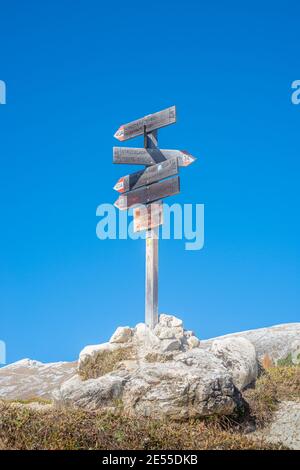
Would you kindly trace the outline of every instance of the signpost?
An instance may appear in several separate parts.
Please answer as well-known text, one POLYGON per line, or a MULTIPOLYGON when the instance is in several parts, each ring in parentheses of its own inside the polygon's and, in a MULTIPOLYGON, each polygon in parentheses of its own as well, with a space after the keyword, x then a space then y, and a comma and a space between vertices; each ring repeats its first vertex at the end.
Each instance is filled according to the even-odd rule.
POLYGON ((137 205, 134 211, 134 231, 146 230, 146 263, 145 322, 152 330, 158 322, 158 233, 159 227, 163 222, 162 203, 161 199, 180 193, 180 180, 178 175, 179 167, 187 166, 195 161, 195 157, 185 151, 179 150, 164 150, 158 148, 157 129, 176 122, 176 106, 164 110, 144 117, 121 126, 113 136, 121 142, 140 135, 144 135, 144 148, 133 148, 113 147, 113 163, 122 164, 145 165, 145 169, 120 178, 113 188, 121 194, 114 205, 122 211, 137 205))
POLYGON ((158 181, 168 177, 176 175, 178 172, 178 163, 177 158, 172 158, 174 159, 167 160, 163 162, 149 167, 144 170, 125 176, 119 179, 114 188, 117 191, 121 193, 129 191, 158 181))
POLYGON ((187 152, 183 150, 175 150, 152 148, 139 148, 117 147, 113 147, 113 163, 118 164, 147 165, 146 166, 157 164, 169 159, 177 158, 178 162, 178 166, 182 167, 187 166, 194 162, 197 159, 187 152))
POLYGON ((161 111, 150 115, 148 115, 142 118, 121 126, 113 136, 120 141, 124 141, 134 137, 155 131, 159 128, 164 127, 168 125, 176 122, 176 107, 174 106, 161 111))
POLYGON ((145 206, 138 207, 134 209, 134 232, 137 232, 151 229, 162 225, 163 221, 163 206, 162 201, 158 201, 145 206))
POLYGON ((132 207, 137 204, 147 204, 165 197, 174 195, 180 193, 179 181, 179 177, 172 178, 157 182, 153 184, 145 186, 129 192, 123 195, 120 195, 114 205, 121 210, 130 209, 128 208, 132 207))

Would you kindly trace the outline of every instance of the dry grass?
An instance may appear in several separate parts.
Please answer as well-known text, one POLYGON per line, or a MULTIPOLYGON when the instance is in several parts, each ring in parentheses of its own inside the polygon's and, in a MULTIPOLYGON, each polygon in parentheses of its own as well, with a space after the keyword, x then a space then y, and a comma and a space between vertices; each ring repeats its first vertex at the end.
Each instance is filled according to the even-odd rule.
POLYGON ((238 417, 213 417, 205 419, 189 421, 184 423, 132 418, 119 414, 89 412, 76 409, 58 409, 46 407, 42 412, 25 404, 6 402, 0 402, 0 449, 63 449, 67 450, 76 449, 93 449, 112 450, 116 449, 177 450, 181 449, 210 450, 281 449, 281 445, 273 445, 252 439, 244 433, 254 420, 260 427, 269 421, 280 400, 300 400, 300 367, 273 367, 269 369, 258 379, 255 389, 249 389, 243 394, 249 405, 248 413, 238 417))
POLYGON ((79 374, 82 379, 85 380, 99 377, 115 370, 121 362, 126 360, 130 360, 134 358, 134 351, 132 346, 130 346, 117 349, 114 351, 101 351, 93 356, 88 358, 80 364, 79 370, 79 374))
POLYGON ((127 449, 144 449, 148 450, 171 449, 198 449, 202 450, 211 449, 277 449, 281 447, 254 442, 242 434, 235 432, 229 427, 215 419, 191 421, 184 423, 165 422, 145 419, 135 419, 119 415, 96 413, 73 409, 64 410, 52 409, 41 413, 25 406, 21 407, 3 402, 0 406, 0 442, 3 449, 29 450, 52 449, 68 450, 75 449, 99 449, 104 450, 127 449))
POLYGON ((5 400, 6 403, 12 403, 24 405, 37 404, 44 405, 48 405, 52 403, 53 402, 49 399, 45 399, 41 397, 30 397, 32 398, 24 399, 17 399, 5 400))
POLYGON ((269 422, 274 412, 278 407, 279 402, 283 400, 300 400, 300 366, 281 366, 279 367, 272 367, 263 372, 262 376, 257 380, 255 389, 250 389, 244 392, 243 395, 249 405, 251 415, 255 420, 256 424, 261 427, 262 426, 269 422))

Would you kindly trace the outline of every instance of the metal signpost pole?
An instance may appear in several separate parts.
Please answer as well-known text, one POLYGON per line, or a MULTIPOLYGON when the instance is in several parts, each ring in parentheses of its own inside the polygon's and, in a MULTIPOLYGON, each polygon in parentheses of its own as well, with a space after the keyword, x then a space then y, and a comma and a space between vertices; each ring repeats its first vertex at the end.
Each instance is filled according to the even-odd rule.
MULTIPOLYGON (((145 297, 145 324, 152 329, 155 327, 158 322, 158 242, 159 226, 146 231, 146 260, 145 297)), ((147 134, 144 130, 144 148, 157 148, 158 143, 157 136, 157 130, 147 134)))

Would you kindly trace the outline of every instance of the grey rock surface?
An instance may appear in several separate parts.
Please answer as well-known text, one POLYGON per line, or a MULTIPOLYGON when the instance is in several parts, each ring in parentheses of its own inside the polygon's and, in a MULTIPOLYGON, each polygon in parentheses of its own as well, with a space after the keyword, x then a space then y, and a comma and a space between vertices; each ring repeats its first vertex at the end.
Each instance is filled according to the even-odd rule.
POLYGON ((81 380, 79 376, 77 375, 65 382, 60 389, 54 391, 52 397, 57 406, 70 406, 81 407, 91 411, 110 408, 115 406, 115 402, 122 394, 124 386, 124 380, 117 375, 107 374, 97 379, 81 380))
POLYGON ((289 323, 269 327, 251 330, 230 334, 216 338, 201 341, 200 347, 209 349, 213 341, 222 339, 242 337, 250 341, 255 347, 257 358, 262 363, 267 356, 276 365, 278 361, 289 360, 300 363, 300 323, 289 323))
POLYGON ((263 437, 267 442, 274 443, 282 443, 284 446, 294 450, 300 450, 300 402, 288 401, 283 401, 280 405, 278 410, 274 415, 271 425, 261 431, 254 433, 254 437, 263 437))
POLYGON ((258 373, 258 365, 256 355, 255 347, 250 341, 243 337, 229 337, 231 338, 218 339, 212 342, 209 351, 221 360, 224 366, 232 375, 234 384, 241 390, 243 389, 256 380, 258 373))
MULTIPOLYGON (((181 320, 170 315, 162 314, 157 328, 153 332, 143 323, 138 324, 135 328, 119 327, 112 336, 110 342, 86 347, 81 351, 78 364, 65 362, 46 364, 26 359, 0 369, 0 398, 17 400, 37 397, 48 398, 54 397, 56 404, 64 406, 77 406, 92 410, 105 409, 116 409, 121 403, 124 410, 133 415, 140 416, 165 417, 172 419, 184 419, 215 414, 230 414, 239 406, 243 406, 239 392, 257 378, 258 361, 262 363, 267 357, 275 364, 283 360, 300 361, 300 323, 288 324, 237 333, 200 342, 192 331, 185 330, 181 320), (79 377, 78 371, 86 380, 79 377)), ((287 412, 290 417, 292 405, 288 404, 277 417, 282 426, 288 426, 288 419, 283 418, 287 412)), ((276 426, 269 432, 275 436, 279 432, 276 426)), ((298 419, 297 405, 293 422, 298 419)), ((292 437, 296 443, 295 431, 292 437)))
POLYGON ((123 327, 118 327, 110 339, 110 343, 125 343, 131 340, 132 334, 133 332, 131 328, 127 326, 123 327))
POLYGON ((201 369, 188 366, 183 363, 175 362, 143 365, 132 374, 125 385, 122 398, 125 410, 132 414, 156 418, 167 418, 175 420, 182 420, 217 414, 222 415, 231 414, 239 403, 232 380, 220 363, 216 364, 212 363, 210 355, 202 358, 206 363, 206 368, 201 369))
POLYGON ((121 401, 123 409, 129 414, 139 416, 149 416, 157 418, 167 417, 176 420, 181 420, 216 414, 231 414, 241 403, 240 395, 238 394, 231 377, 218 359, 208 352, 200 350, 193 350, 176 356, 176 361, 170 361, 166 363, 138 364, 131 370, 118 370, 98 378, 84 381, 77 376, 63 384, 59 392, 55 392, 54 397, 57 405, 71 405, 91 410, 113 408, 121 401))
POLYGON ((103 360, 103 354, 108 354, 118 350, 124 349, 124 360, 128 359, 125 355, 125 348, 131 348, 131 359, 142 362, 153 362, 155 356, 159 362, 167 361, 177 354, 199 346, 200 340, 195 336, 193 332, 184 330, 182 320, 170 315, 161 314, 159 318, 159 322, 152 331, 143 323, 137 324, 135 328, 123 327, 118 327, 112 336, 109 342, 98 345, 86 346, 81 352, 79 356, 79 370, 82 376, 86 378, 94 378, 95 362, 103 360))

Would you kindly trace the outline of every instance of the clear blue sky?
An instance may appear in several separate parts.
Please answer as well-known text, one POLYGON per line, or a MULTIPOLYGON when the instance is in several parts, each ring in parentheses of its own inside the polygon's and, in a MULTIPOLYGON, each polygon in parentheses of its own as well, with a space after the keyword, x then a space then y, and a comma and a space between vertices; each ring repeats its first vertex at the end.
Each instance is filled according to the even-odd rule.
MULTIPOLYGON (((160 147, 186 149, 198 157, 197 163, 182 171, 182 193, 171 202, 205 203, 205 248, 200 251, 185 251, 183 241, 162 241, 160 245, 160 311, 177 315, 202 338, 279 323, 299 321, 300 250, 299 246, 300 106, 291 105, 291 82, 300 78, 299 59, 299 2, 165 1, 126 1, 102 2, 94 0, 16 1, 0 2, 1 28, 0 79, 7 83, 7 104, 0 107, 0 190, 1 212, 0 250, 0 339, 6 342, 8 363, 28 356, 43 361, 74 360, 84 345, 106 341, 118 325, 134 325, 144 319, 144 241, 101 241, 96 238, 96 207, 103 202, 114 202, 116 195, 112 188, 118 178, 131 169, 112 165, 113 132, 123 123, 176 103, 179 116, 178 123, 160 131, 160 147)), ((133 146, 142 146, 141 138, 127 143, 133 146)))

